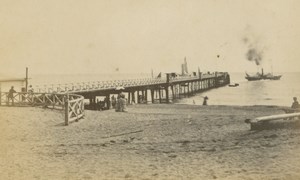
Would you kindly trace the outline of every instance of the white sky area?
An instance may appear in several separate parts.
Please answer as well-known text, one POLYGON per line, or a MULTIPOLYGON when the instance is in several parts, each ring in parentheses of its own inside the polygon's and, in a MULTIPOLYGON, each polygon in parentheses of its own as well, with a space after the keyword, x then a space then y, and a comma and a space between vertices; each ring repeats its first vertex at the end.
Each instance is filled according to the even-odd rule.
POLYGON ((32 74, 89 73, 107 73, 114 72, 118 67, 120 73, 151 73, 151 68, 155 72, 180 72, 181 64, 186 56, 188 64, 189 71, 197 71, 197 66, 203 71, 255 72, 258 68, 255 63, 247 60, 246 54, 249 47, 254 47, 263 53, 262 67, 268 71, 272 65, 274 72, 299 72, 300 44, 300 1, 296 0, 182 0, 65 0, 1 0, 0 5, 0 74, 24 74, 26 66, 32 74))

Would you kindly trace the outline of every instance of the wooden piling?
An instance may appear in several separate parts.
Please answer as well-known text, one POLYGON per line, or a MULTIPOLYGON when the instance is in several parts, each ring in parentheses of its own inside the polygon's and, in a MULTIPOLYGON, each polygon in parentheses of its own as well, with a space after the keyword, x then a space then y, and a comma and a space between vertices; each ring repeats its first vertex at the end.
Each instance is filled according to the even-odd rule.
POLYGON ((159 89, 158 93, 159 91, 159 103, 163 102, 161 100, 162 98, 161 93, 161 89, 159 89))
POLYGON ((149 90, 151 91, 151 101, 153 105, 154 102, 154 90, 153 89, 149 90))
POLYGON ((169 103, 169 86, 167 86, 165 87, 166 97, 166 103, 169 103))
POLYGON ((188 83, 187 90, 187 96, 191 95, 190 94, 190 83, 188 83))
POLYGON ((28 67, 26 67, 26 74, 25 85, 25 89, 27 93, 28 87, 28 67))
POLYGON ((128 96, 127 103, 130 104, 131 94, 131 92, 128 92, 128 96))
POLYGON ((0 107, 2 104, 2 99, 1 86, 1 82, 0 84, 0 107))
POLYGON ((136 103, 135 98, 135 91, 133 91, 131 92, 132 96, 131 98, 132 98, 131 102, 134 103, 136 103))
POLYGON ((145 92, 145 102, 147 105, 148 101, 148 89, 146 89, 145 92))
POLYGON ((172 94, 172 100, 176 99, 174 91, 174 86, 172 84, 171 88, 172 94))
POLYGON ((140 103, 141 102, 139 90, 137 92, 137 103, 140 103))
POLYGON ((64 98, 65 98, 65 108, 64 106, 65 114, 65 124, 66 126, 69 125, 69 96, 67 93, 64 98))
MULTIPOLYGON (((110 103, 111 105, 110 100, 110 94, 108 94, 106 95, 107 101, 106 100, 107 106, 108 111, 110 108, 110 103)), ((95 104, 96 102, 96 95, 95 97, 95 104)))

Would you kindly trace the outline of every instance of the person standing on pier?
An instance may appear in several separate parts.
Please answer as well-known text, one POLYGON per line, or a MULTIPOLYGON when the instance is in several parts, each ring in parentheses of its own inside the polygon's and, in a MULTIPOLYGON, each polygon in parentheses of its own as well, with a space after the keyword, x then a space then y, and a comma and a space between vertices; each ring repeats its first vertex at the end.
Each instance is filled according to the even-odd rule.
POLYGON ((33 94, 34 93, 34 89, 33 89, 32 85, 29 85, 28 91, 26 91, 30 94, 33 94))
POLYGON ((11 98, 12 104, 13 107, 14 103, 14 95, 13 94, 17 92, 14 90, 14 86, 11 86, 11 89, 9 90, 8 97, 8 106, 11 98))
POLYGON ((208 97, 206 95, 204 98, 203 105, 209 105, 207 103, 208 97))

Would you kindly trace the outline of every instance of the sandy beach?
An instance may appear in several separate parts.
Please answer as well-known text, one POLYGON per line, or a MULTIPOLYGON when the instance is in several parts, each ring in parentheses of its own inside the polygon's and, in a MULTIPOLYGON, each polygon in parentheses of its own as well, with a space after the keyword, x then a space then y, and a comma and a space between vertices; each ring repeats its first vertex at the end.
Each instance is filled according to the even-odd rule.
POLYGON ((85 111, 85 118, 68 126, 63 126, 64 116, 63 111, 31 107, 0 107, 0 179, 300 179, 300 129, 285 129, 254 131, 250 131, 250 125, 245 123, 246 119, 267 115, 284 113, 279 107, 267 106, 200 106, 190 105, 158 104, 152 105, 130 105, 127 113, 117 113, 112 110, 104 111, 85 111))

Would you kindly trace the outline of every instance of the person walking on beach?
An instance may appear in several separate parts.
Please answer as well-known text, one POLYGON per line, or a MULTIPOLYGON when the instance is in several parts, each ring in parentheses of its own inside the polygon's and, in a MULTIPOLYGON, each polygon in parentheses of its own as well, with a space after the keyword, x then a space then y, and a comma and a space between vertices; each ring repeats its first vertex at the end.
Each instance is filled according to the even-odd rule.
POLYGON ((207 103, 208 97, 206 95, 204 98, 203 105, 209 105, 207 103))
POLYGON ((13 94, 17 92, 14 90, 14 86, 11 86, 11 89, 9 90, 8 97, 8 106, 11 98, 12 103, 12 107, 14 104, 14 98, 13 94))
POLYGON ((297 98, 298 97, 293 97, 293 102, 291 108, 295 111, 299 111, 300 106, 298 101, 297 98))
POLYGON ((127 112, 126 103, 125 95, 121 92, 118 96, 116 102, 115 111, 118 112, 127 112))
POLYGON ((121 94, 120 97, 119 101, 120 107, 120 112, 127 112, 126 103, 125 95, 123 94, 121 94))
POLYGON ((120 97, 121 93, 119 94, 118 95, 116 99, 115 110, 115 112, 120 112, 120 97))

